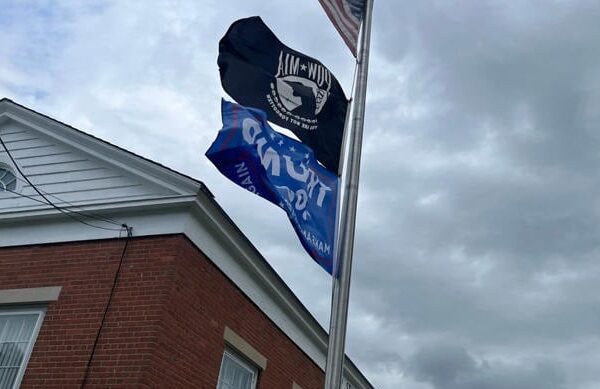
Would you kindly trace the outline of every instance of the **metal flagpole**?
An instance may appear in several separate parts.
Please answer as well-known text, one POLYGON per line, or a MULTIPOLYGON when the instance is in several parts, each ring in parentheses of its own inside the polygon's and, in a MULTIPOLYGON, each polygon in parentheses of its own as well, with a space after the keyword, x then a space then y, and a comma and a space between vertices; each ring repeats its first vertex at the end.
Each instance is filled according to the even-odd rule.
POLYGON ((325 377, 325 389, 340 389, 342 379, 349 296, 354 239, 362 140, 364 121, 368 68, 369 53, 373 0, 365 0, 365 12, 361 28, 357 62, 356 85, 353 93, 350 122, 347 126, 349 142, 346 152, 342 154, 347 156, 347 174, 342 175, 342 179, 345 181, 339 227, 339 241, 337 259, 339 268, 333 272, 332 305, 328 350, 325 377))

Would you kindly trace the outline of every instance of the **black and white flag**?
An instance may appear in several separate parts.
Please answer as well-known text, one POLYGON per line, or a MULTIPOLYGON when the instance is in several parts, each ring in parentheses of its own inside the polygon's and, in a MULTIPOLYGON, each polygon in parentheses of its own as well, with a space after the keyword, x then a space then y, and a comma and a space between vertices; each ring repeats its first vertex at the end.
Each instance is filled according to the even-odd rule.
POLYGON ((339 83, 321 62, 285 46, 264 23, 260 17, 250 17, 234 22, 219 43, 219 51, 218 62, 222 85, 226 92, 240 104, 261 109, 267 113, 268 120, 292 131, 301 141, 312 149, 316 157, 328 170, 337 173, 348 101, 339 83))

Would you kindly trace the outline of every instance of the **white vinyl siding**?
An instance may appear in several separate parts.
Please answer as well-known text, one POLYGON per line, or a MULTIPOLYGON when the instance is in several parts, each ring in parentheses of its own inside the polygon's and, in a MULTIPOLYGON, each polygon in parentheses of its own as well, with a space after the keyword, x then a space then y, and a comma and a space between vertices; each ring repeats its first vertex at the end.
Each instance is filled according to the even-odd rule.
MULTIPOLYGON (((61 205, 61 200, 77 203, 82 202, 104 201, 108 199, 121 200, 173 195, 174 192, 134 176, 120 169, 98 160, 92 156, 69 147, 20 124, 14 122, 0 126, 0 136, 23 172, 39 190, 46 194, 56 205, 61 205)), ((42 198, 23 178, 17 175, 20 187, 19 194, 9 193, 0 193, 0 209, 15 209, 41 205, 42 198)), ((4 149, 0 145, 0 164, 5 164, 12 167, 12 162, 4 149)))
POLYGON ((36 338, 43 319, 44 311, 40 309, 23 309, 21 310, 0 310, 0 389, 16 389, 19 387, 36 338))
POLYGON ((217 389, 255 389, 258 375, 258 369, 235 354, 232 350, 226 349, 223 356, 217 389))

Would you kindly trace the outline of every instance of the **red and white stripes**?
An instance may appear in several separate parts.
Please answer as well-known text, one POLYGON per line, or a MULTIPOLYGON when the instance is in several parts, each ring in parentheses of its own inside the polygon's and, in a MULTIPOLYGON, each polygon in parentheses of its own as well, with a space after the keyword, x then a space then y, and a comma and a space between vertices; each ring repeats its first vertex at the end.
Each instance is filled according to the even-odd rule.
POLYGON ((362 16, 362 9, 364 9, 365 0, 319 0, 327 15, 338 31, 354 56, 356 57, 357 43, 362 16))

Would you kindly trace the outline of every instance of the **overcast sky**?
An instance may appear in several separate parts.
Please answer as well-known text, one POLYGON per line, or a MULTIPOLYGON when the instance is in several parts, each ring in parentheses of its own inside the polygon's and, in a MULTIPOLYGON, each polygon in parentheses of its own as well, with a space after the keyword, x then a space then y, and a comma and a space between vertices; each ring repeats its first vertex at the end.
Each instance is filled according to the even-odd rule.
MULTIPOLYGON (((380 389, 599 389, 600 385, 600 99, 600 3, 596 1, 538 0, 522 1, 420 1, 376 0, 351 300, 347 352, 373 384, 380 389)), ((216 62, 218 41, 233 20, 259 14, 284 43, 327 64, 349 95, 354 61, 316 0, 63 1, 3 0, 0 6, 0 97, 4 96, 203 181, 234 220, 325 328, 329 327, 330 279, 303 251, 283 211, 241 189, 221 176, 203 155, 219 130, 221 90, 216 62)))

